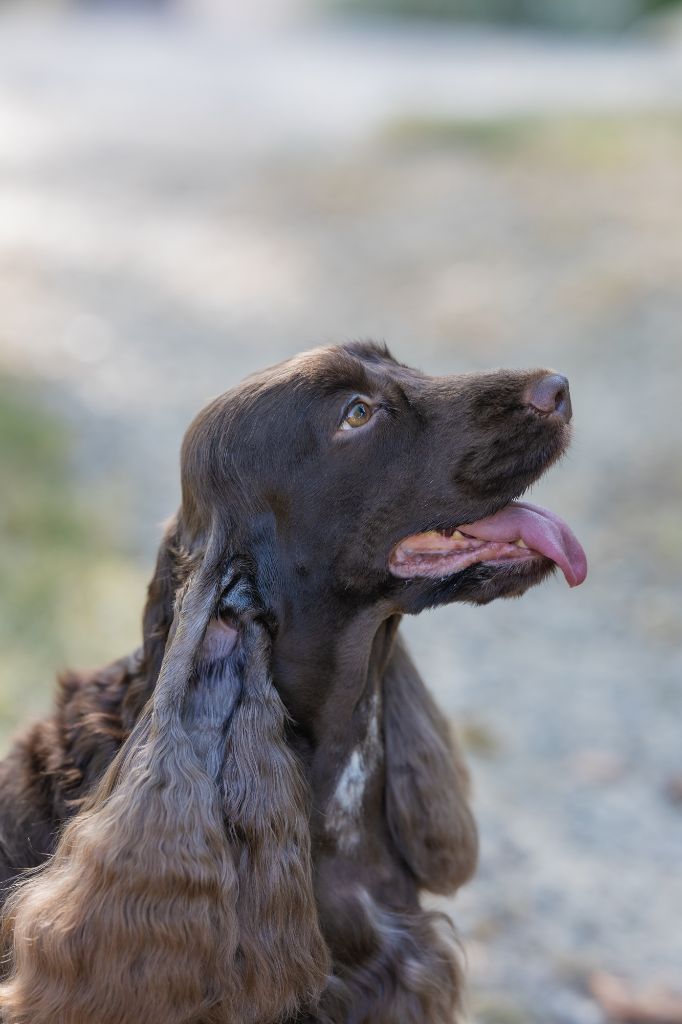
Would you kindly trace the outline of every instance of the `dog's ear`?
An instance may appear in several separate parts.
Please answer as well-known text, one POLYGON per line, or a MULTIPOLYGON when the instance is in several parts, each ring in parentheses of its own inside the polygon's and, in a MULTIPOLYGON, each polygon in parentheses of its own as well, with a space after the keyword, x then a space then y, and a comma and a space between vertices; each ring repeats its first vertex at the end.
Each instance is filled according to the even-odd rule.
MULTIPOLYGON (((293 1016, 302 1005, 310 1005, 318 999, 329 977, 329 953, 319 930, 317 909, 313 891, 309 822, 309 793, 299 766, 285 739, 286 712, 270 675, 271 643, 249 576, 242 575, 224 598, 221 621, 211 624, 204 648, 205 665, 200 683, 209 699, 213 687, 239 689, 224 741, 224 755, 220 780, 223 815, 237 873, 237 904, 239 980, 240 999, 225 1020, 273 1020, 293 1016), (237 623, 238 637, 234 652, 226 660, 225 649, 230 645, 229 624, 237 623)), ((206 696, 193 706, 206 707, 206 696)), ((199 735, 204 735, 205 727, 200 724, 199 735)))
POLYGON ((306 793, 294 759, 284 740, 285 713, 269 676, 269 634, 232 574, 235 604, 222 619, 216 615, 225 581, 224 542, 214 534, 201 561, 179 591, 155 694, 87 807, 65 829, 54 856, 45 868, 20 885, 10 900, 4 921, 11 934, 12 975, 0 989, 0 1015, 5 1024, 138 1024, 226 1024, 276 1019, 315 999, 326 979, 327 951, 319 932, 312 886, 306 793))
POLYGON ((386 766, 386 808, 389 827, 393 840, 422 887, 436 893, 451 893, 472 875, 477 862, 478 844, 476 827, 468 802, 468 773, 454 741, 447 722, 432 698, 398 634, 384 672, 383 685, 384 731, 386 766))

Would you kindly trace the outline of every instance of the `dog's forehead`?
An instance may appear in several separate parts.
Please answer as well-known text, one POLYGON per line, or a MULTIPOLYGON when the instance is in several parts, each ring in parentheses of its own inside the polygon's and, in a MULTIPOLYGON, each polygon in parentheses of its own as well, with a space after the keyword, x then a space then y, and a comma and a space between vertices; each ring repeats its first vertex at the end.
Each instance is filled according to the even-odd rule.
POLYGON ((297 377, 310 386, 311 390, 327 393, 343 390, 353 390, 359 393, 372 393, 394 385, 408 387, 428 379, 421 372, 408 367, 394 359, 387 348, 373 343, 352 343, 347 345, 318 349, 303 353, 289 362, 293 378, 297 377))

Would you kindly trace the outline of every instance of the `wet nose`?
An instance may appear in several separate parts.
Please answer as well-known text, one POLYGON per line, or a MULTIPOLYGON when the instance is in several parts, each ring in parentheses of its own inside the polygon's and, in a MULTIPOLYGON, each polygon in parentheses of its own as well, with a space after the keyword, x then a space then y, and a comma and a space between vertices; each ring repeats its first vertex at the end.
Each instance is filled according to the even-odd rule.
POLYGON ((568 379, 560 374, 549 374, 534 382, 529 388, 526 394, 526 402, 530 407, 543 414, 557 414, 567 423, 571 420, 572 412, 568 379))

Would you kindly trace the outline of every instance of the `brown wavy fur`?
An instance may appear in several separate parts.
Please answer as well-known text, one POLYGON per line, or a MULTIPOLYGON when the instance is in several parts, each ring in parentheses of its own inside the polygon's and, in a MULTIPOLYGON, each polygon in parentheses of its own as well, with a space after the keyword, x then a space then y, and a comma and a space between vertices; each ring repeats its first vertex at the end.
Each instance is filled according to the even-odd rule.
POLYGON ((55 855, 46 868, 20 885, 8 901, 4 920, 13 952, 13 973, 0 991, 4 1024, 132 1024, 183 1024, 273 1020, 318 996, 327 978, 328 954, 318 928, 313 895, 307 798, 301 773, 284 739, 285 711, 268 674, 269 639, 251 609, 239 621, 240 645, 236 663, 195 668, 196 656, 217 601, 220 580, 211 552, 180 594, 171 632, 172 638, 152 699, 85 809, 66 826, 55 855))

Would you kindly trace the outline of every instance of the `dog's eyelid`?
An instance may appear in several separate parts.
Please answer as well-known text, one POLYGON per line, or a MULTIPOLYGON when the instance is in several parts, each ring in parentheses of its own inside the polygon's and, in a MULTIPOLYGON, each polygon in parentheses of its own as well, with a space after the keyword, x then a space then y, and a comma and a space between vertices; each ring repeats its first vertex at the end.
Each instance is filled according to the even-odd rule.
POLYGON ((344 414, 345 416, 355 403, 363 403, 375 407, 379 401, 379 396, 371 396, 365 393, 357 392, 350 399, 346 401, 344 409, 344 414))
POLYGON ((356 403, 362 403, 368 405, 373 410, 383 407, 386 403, 385 396, 377 392, 362 392, 358 391, 345 401, 343 409, 344 418, 356 403))

